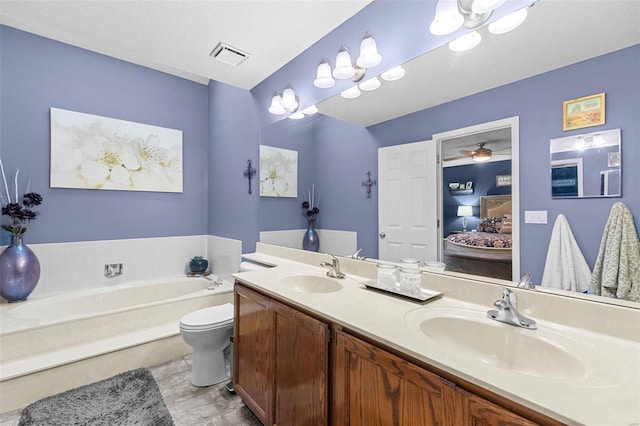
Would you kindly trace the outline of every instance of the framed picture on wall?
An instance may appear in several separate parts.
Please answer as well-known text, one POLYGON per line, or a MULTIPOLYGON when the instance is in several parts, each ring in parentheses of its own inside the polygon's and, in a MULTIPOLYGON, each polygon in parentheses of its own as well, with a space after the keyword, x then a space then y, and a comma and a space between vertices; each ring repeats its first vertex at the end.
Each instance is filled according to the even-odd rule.
POLYGON ((605 92, 597 94, 569 100, 563 102, 563 129, 564 131, 605 124, 605 92))
POLYGON ((616 167, 620 166, 620 153, 621 152, 618 151, 614 152, 609 152, 608 155, 608 167, 616 167))
POLYGON ((449 183, 449 188, 450 190, 454 190, 459 189, 460 185, 459 183, 449 183))
POLYGON ((469 181, 470 182, 466 182, 465 190, 466 189, 472 189, 473 187, 473 182, 469 181))
POLYGON ((496 175, 496 186, 498 187, 502 187, 511 186, 512 182, 512 178, 511 175, 496 175))

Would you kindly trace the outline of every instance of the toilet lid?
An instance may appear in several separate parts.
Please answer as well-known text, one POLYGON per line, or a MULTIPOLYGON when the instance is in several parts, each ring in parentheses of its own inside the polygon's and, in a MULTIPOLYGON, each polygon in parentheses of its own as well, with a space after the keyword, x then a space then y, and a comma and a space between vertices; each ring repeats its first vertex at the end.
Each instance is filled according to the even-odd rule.
POLYGON ((226 304, 202 309, 192 312, 183 316, 181 320, 181 324, 188 327, 199 327, 221 323, 227 323, 233 320, 234 312, 233 305, 227 302, 226 304))

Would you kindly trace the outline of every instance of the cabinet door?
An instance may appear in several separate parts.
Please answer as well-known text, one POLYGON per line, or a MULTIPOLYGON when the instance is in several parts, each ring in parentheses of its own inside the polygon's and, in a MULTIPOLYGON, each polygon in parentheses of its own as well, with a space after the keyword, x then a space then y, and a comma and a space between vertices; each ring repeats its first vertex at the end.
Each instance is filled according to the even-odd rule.
POLYGON ((234 371, 233 378, 235 391, 264 425, 271 424, 273 405, 273 350, 275 319, 270 307, 271 300, 245 287, 236 284, 234 298, 235 317, 234 332, 234 371))
POLYGON ((463 424, 464 412, 464 398, 455 390, 454 385, 436 375, 425 370, 377 347, 338 330, 336 334, 337 340, 334 376, 333 414, 334 424, 357 426, 395 425, 400 426, 457 425, 463 424))
POLYGON ((275 348, 275 423, 279 426, 328 425, 328 372, 329 328, 327 324, 280 303, 274 301, 272 307, 275 314, 275 327, 276 331, 275 348))
POLYGON ((506 409, 490 402, 476 395, 470 394, 467 392, 462 392, 468 404, 468 412, 466 424, 474 426, 533 426, 537 424, 529 421, 506 409))

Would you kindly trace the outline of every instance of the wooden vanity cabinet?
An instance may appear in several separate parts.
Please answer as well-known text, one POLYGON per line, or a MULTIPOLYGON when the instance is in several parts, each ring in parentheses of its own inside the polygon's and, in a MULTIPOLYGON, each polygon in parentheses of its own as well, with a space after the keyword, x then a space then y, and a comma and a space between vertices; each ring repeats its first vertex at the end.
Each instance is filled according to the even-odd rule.
POLYGON ((314 317, 244 286, 236 281, 234 294, 235 306, 234 351, 234 386, 237 393, 264 425, 320 426, 329 424, 337 426, 419 426, 440 425, 507 426, 560 425, 560 423, 505 399, 492 397, 489 392, 476 386, 460 387, 465 382, 453 376, 445 378, 381 347, 373 341, 366 341, 333 324, 314 317), (533 422, 515 413, 511 409, 530 418, 533 422), (332 326, 334 338, 330 343, 332 326))
POLYGON ((234 349, 234 388, 238 394, 264 425, 328 425, 329 347, 329 328, 328 324, 236 283, 234 292, 235 308, 234 349))
POLYGON ((342 331, 337 331, 334 358, 332 424, 341 425, 384 426, 389 425, 402 426, 458 425, 481 426, 533 426, 537 424, 522 417, 479 396, 461 389, 455 384, 437 375, 363 340, 342 331))

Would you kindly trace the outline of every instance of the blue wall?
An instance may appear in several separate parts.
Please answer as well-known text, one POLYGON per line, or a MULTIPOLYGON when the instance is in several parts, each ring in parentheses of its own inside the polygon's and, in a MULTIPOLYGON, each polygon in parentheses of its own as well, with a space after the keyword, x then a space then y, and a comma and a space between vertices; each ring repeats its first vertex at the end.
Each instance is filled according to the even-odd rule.
POLYGON ((457 207, 461 205, 472 205, 474 217, 467 218, 467 230, 476 230, 480 216, 480 197, 486 195, 500 195, 511 194, 511 186, 496 187, 496 175, 511 175, 511 160, 499 161, 448 167, 443 168, 442 176, 443 182, 442 194, 443 214, 443 234, 446 238, 452 230, 462 230, 462 217, 457 217, 457 207), (451 195, 448 190, 448 183, 460 183, 473 182, 474 193, 467 195, 451 195))
MULTIPOLYGON (((207 228, 207 157, 202 155, 208 147, 207 87, 199 84, 7 27, 0 25, 0 50, 2 59, 0 65, 0 153, 6 172, 12 176, 16 168, 20 169, 22 177, 32 173, 32 188, 43 195, 44 203, 39 209, 41 216, 30 224, 26 239, 27 243, 46 243, 111 239, 204 234, 207 228), (50 110, 51 106, 59 108, 182 130, 183 140, 184 192, 180 194, 124 191, 107 191, 49 188, 50 110)), ((8 233, 2 231, 1 244, 8 244, 8 233)))

